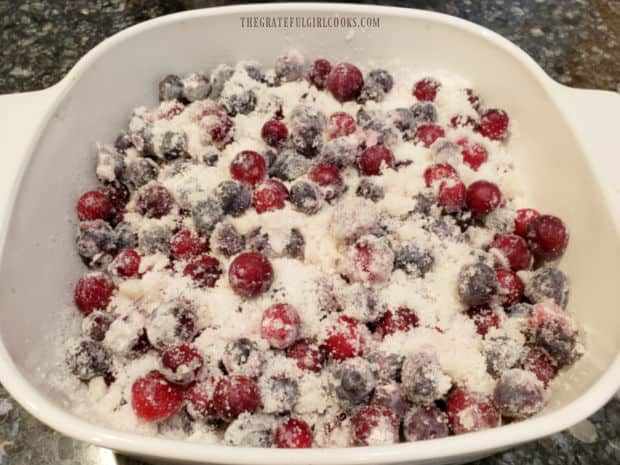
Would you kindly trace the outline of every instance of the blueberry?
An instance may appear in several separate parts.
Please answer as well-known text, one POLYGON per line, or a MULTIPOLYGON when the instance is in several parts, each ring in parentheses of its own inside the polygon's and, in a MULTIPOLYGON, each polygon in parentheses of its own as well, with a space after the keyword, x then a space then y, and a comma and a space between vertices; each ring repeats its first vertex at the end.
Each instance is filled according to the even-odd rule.
POLYGON ((228 257, 230 257, 237 254, 243 250, 245 246, 245 239, 232 224, 222 222, 217 224, 210 238, 210 246, 213 251, 228 257))
POLYGON ((390 382, 385 384, 381 384, 376 387, 372 396, 371 404, 385 407, 391 410, 396 415, 397 419, 401 420, 409 408, 409 404, 402 394, 399 383, 390 382))
POLYGON ((287 413, 292 411, 297 403, 298 393, 298 387, 297 382, 291 379, 283 377, 271 377, 262 382, 260 387, 262 392, 269 393, 263 399, 263 411, 267 413, 287 413))
POLYGON ((117 250, 117 236, 115 232, 109 224, 102 220, 94 220, 90 221, 81 221, 79 225, 76 240, 77 250, 83 261, 92 269, 102 269, 111 263, 117 250))
POLYGON ((288 55, 277 57, 274 68, 276 76, 281 82, 293 82, 299 80, 303 76, 304 70, 304 65, 303 58, 300 54, 294 53, 286 54, 288 55))
POLYGON ((188 137, 185 131, 181 130, 179 131, 166 131, 162 137, 161 148, 161 152, 164 157, 168 159, 173 159, 181 157, 189 156, 188 149, 188 137))
POLYGON ((284 181, 292 181, 307 173, 313 163, 306 158, 293 152, 285 151, 280 154, 270 166, 269 171, 269 175, 284 181))
POLYGON ((215 68, 211 75, 210 81, 211 87, 211 91, 210 96, 214 99, 218 98, 221 94, 227 81, 232 77, 234 73, 234 69, 228 65, 222 64, 215 68))
POLYGON ((365 178, 361 178, 360 182, 356 191, 356 195, 370 200, 376 202, 384 198, 384 189, 380 186, 369 180, 365 178))
POLYGON ((269 243, 269 236, 267 232, 262 232, 260 227, 256 227, 258 228, 253 229, 246 234, 245 239, 247 249, 251 252, 259 252, 265 255, 269 256, 273 254, 273 251, 269 243))
POLYGON ((416 124, 414 125, 416 126, 424 124, 434 124, 437 120, 437 111, 435 107, 432 103, 422 103, 418 102, 413 105, 410 109, 413 115, 413 118, 416 124))
POLYGON ((422 278, 432 269, 434 262, 434 258, 431 250, 422 248, 413 242, 405 242, 395 249, 394 268, 403 270, 404 272, 413 276, 422 278))
POLYGON ((578 358, 577 345, 578 333, 574 326, 563 322, 559 322, 552 319, 551 321, 543 322, 537 330, 534 337, 535 343, 545 350, 555 361, 560 366, 565 366, 571 364, 578 358))
POLYGON ((343 168, 354 165, 362 151, 361 147, 356 142, 344 137, 338 137, 327 142, 322 148, 319 159, 320 162, 330 164, 342 169, 343 168))
POLYGON ((137 248, 138 244, 138 233, 136 228, 132 224, 125 222, 121 222, 115 226, 115 233, 117 237, 118 250, 137 248))
POLYGON ((569 292, 568 278, 561 270, 551 267, 542 267, 532 273, 526 282, 524 295, 532 302, 535 303, 542 302, 546 300, 552 300, 562 308, 566 308, 568 302, 569 292))
POLYGON ((432 208, 435 204, 434 199, 430 196, 419 193, 413 198, 415 205, 412 212, 425 216, 430 216, 432 208))
POLYGON ((206 166, 216 166, 219 160, 220 156, 219 152, 215 151, 210 152, 206 153, 202 156, 202 161, 204 162, 206 166))
POLYGON ((249 188, 244 184, 240 182, 232 180, 227 180, 220 183, 216 188, 214 192, 215 197, 218 199, 224 214, 229 214, 234 217, 238 217, 246 211, 250 207, 251 203, 252 194, 249 188))
POLYGON ((199 233, 207 235, 211 233, 217 224, 221 220, 224 215, 223 204, 219 197, 209 196, 208 197, 196 203, 192 209, 192 215, 195 226, 199 233))
POLYGON ((208 77, 201 73, 190 73, 182 78, 182 91, 181 95, 183 100, 187 102, 192 102, 206 99, 209 95, 211 91, 211 85, 208 77))
POLYGON ((483 352, 486 359, 487 371, 494 376, 500 376, 505 371, 515 367, 518 363, 521 357, 523 350, 523 344, 513 338, 501 336, 485 338, 483 345, 483 352))
POLYGON ((260 64, 255 62, 247 62, 242 65, 244 69, 250 78, 258 82, 265 82, 265 74, 261 68, 260 64))
POLYGON ((119 153, 124 154, 126 153, 127 149, 133 147, 133 142, 131 137, 126 131, 122 131, 115 140, 114 145, 115 148, 119 153))
POLYGON ((451 387, 451 383, 448 377, 444 373, 435 353, 429 350, 422 350, 405 358, 402 368, 402 389, 404 396, 414 403, 426 405, 431 404, 436 400, 441 399, 451 387))
POLYGON ((111 368, 111 357, 109 353, 101 343, 93 340, 82 340, 68 352, 66 360, 71 371, 76 377, 82 381, 88 381, 98 376, 105 374, 111 368))
POLYGON ((476 263, 463 268, 459 274, 457 287, 459 296, 463 303, 469 306, 477 306, 487 304, 495 293, 498 286, 496 274, 494 269, 487 265, 482 263, 476 263))
POLYGON ((290 187, 289 198, 295 209, 308 215, 312 215, 318 212, 321 207, 321 196, 320 192, 316 186, 308 182, 298 181, 290 187))
POLYGON ((423 226, 424 229, 434 234, 441 239, 449 239, 456 240, 461 237, 461 229, 456 223, 455 219, 451 217, 444 217, 442 218, 434 218, 423 226))
POLYGON ((132 188, 137 189, 150 182, 151 181, 156 179, 159 173, 159 167, 155 162, 149 159, 141 157, 128 159, 127 158, 124 172, 123 173, 123 178, 124 182, 132 187, 132 188))
POLYGON ((356 114, 356 121, 359 128, 377 133, 377 143, 386 145, 387 146, 391 145, 396 139, 397 134, 394 130, 393 125, 389 122, 389 118, 382 112, 374 110, 368 111, 361 107, 356 114))
POLYGON ((221 97, 222 104, 226 110, 229 116, 234 116, 238 114, 243 114, 245 115, 250 113, 256 108, 257 98, 253 90, 244 90, 237 93, 226 94, 221 97))
POLYGON ((155 348, 162 350, 182 342, 191 342, 196 335, 198 330, 198 323, 196 315, 192 307, 188 304, 182 301, 174 302, 166 302, 156 307, 148 317, 145 328, 148 341, 155 348))
POLYGON ((160 101, 165 101, 178 99, 182 96, 183 85, 179 76, 172 74, 165 76, 160 82, 159 85, 159 97, 160 101))
POLYGON ((106 333, 115 317, 110 312, 96 310, 91 313, 82 320, 82 335, 95 341, 103 341, 106 333))
POLYGON ((293 109, 290 117, 291 123, 291 141, 296 151, 302 155, 309 158, 315 157, 321 150, 323 142, 322 137, 322 133, 325 128, 326 122, 325 116, 320 110, 308 105, 299 105, 293 109))
POLYGON ((449 435, 448 415, 435 406, 413 406, 406 414, 403 421, 403 433, 406 441, 417 441, 441 438, 449 435))
POLYGON ((408 108, 400 108, 396 108, 396 109, 392 111, 391 116, 392 121, 396 128, 402 131, 406 131, 415 128, 416 122, 414 115, 412 110, 408 108))
POLYGON ((268 168, 270 168, 274 163, 278 155, 276 151, 269 149, 267 149, 263 155, 263 157, 265 160, 268 168))
POLYGON ((228 426, 224 434, 224 442, 229 446, 269 448, 273 446, 274 438, 274 432, 277 426, 277 420, 271 416, 263 414, 257 414, 243 413, 228 426))
POLYGON ((379 381, 389 383, 389 382, 400 381, 403 362, 403 356, 396 354, 387 354, 379 352, 372 352, 367 358, 372 365, 374 371, 379 381))
POLYGON ((259 350, 254 342, 247 338, 243 337, 230 342, 226 345, 222 359, 222 364, 228 375, 239 375, 248 376, 254 378, 260 374, 263 363, 263 353, 259 350))
POLYGON ((125 168, 125 163, 124 156, 119 153, 116 149, 108 145, 98 144, 97 148, 96 165, 96 176, 101 181, 111 183, 116 181, 121 178, 125 168))
POLYGON ((140 230, 138 234, 138 239, 139 249, 146 255, 153 254, 159 252, 165 255, 170 255, 170 242, 173 234, 171 229, 167 226, 158 224, 154 224, 140 230))
POLYGON ((364 84, 358 102, 363 103, 369 100, 373 100, 377 102, 383 101, 386 93, 387 93, 393 88, 393 77, 385 70, 379 68, 368 73, 364 80, 364 84))
POLYGON ((334 384, 334 388, 337 398, 344 404, 350 406, 358 405, 367 402, 371 394, 377 383, 371 364, 365 360, 358 357, 353 359, 349 359, 337 366, 333 372, 334 384))
POLYGON ((290 236, 288 241, 284 249, 284 255, 290 258, 298 259, 303 261, 305 254, 305 241, 303 236, 301 232, 296 228, 292 228, 290 232, 290 236))
POLYGON ((532 305, 527 303, 516 303, 506 309, 506 313, 512 318, 528 318, 532 313, 532 305))
POLYGON ((543 382, 541 381, 531 372, 519 369, 507 370, 502 376, 495 387, 494 394, 494 402, 503 416, 508 418, 517 419, 524 419, 537 413, 544 407, 546 402, 543 382))

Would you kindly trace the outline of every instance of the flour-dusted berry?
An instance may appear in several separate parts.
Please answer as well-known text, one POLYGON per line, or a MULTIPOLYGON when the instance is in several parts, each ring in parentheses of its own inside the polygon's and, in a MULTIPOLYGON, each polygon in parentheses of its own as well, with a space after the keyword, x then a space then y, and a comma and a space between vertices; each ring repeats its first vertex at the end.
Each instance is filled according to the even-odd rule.
POLYGON ((329 74, 332 68, 331 63, 325 59, 319 58, 314 61, 310 68, 308 75, 308 81, 318 89, 322 90, 325 88, 329 74))
POLYGON ((359 96, 364 83, 363 77, 361 72, 356 66, 349 63, 340 63, 331 69, 326 82, 326 87, 338 101, 343 102, 353 100, 359 96))
POLYGON ((445 437, 449 435, 448 418, 447 414, 434 406, 413 406, 407 413, 403 420, 403 432, 404 436, 407 441, 420 441, 445 437))
POLYGON ((494 391, 494 402, 501 414, 505 417, 515 419, 525 419, 539 412, 545 406, 546 400, 544 385, 542 381, 537 378, 535 374, 528 371, 517 369, 507 371, 502 375, 497 384, 494 391))
POLYGON ((421 350, 405 358, 403 362, 401 377, 402 381, 401 389, 405 397, 415 404, 422 405, 429 405, 443 397, 451 387, 451 380, 444 372, 439 362, 436 352, 430 348, 422 348, 421 350))
POLYGON ((497 249, 508 267, 514 271, 525 270, 530 268, 533 262, 532 255, 525 240, 520 236, 512 234, 501 234, 503 235, 498 235, 490 245, 491 249, 497 249))
POLYGON ((297 153, 307 158, 314 158, 319 154, 323 145, 323 134, 326 124, 326 118, 323 112, 314 106, 305 104, 300 104, 293 109, 290 116, 291 132, 291 141, 293 146, 297 153))
POLYGON ((85 316, 97 309, 105 310, 109 303, 116 287, 109 275, 99 272, 90 272, 82 276, 77 282, 74 293, 74 300, 77 307, 85 316))
POLYGON ((186 259, 200 254, 208 250, 208 246, 206 242, 203 238, 189 230, 183 229, 173 236, 170 246, 171 252, 174 258, 179 259, 186 259))
POLYGON ((487 398, 480 394, 474 393, 460 387, 456 387, 449 395, 446 404, 446 408, 450 430, 455 434, 461 434, 471 432, 479 431, 499 426, 501 422, 500 414, 494 405, 491 399, 487 398))
POLYGON ((70 349, 67 355, 67 363, 71 371, 76 377, 82 381, 89 381, 95 377, 104 375, 110 369, 112 362, 111 355, 103 345, 99 342, 91 340, 81 340, 77 345, 70 349))
POLYGON ((394 353, 385 353, 377 351, 369 354, 366 359, 373 364, 373 369, 379 381, 385 383, 389 383, 396 380, 400 380, 402 372, 402 368, 404 357, 394 353))
POLYGON ((244 412, 248 412, 252 413, 257 411, 260 405, 261 395, 259 387, 252 379, 242 376, 232 375, 219 380, 216 386, 213 397, 214 406, 218 415, 222 420, 230 422, 238 417, 244 412))
POLYGON ((234 158, 230 166, 230 172, 232 177, 239 181, 253 186, 261 182, 264 178, 267 172, 267 166, 264 157, 257 152, 250 150, 245 150, 238 153, 234 158))
POLYGON ((526 279, 525 296, 533 303, 543 302, 547 300, 551 300, 564 309, 568 305, 569 289, 568 278, 565 273, 557 268, 545 266, 538 269, 530 274, 526 279))
POLYGON ((214 194, 218 201, 218 203, 221 207, 223 214, 228 214, 234 217, 237 217, 243 214, 251 205, 252 195, 250 188, 246 185, 240 182, 232 180, 227 180, 221 182, 215 189, 214 194))
POLYGON ((430 165, 424 172, 424 176, 426 187, 432 187, 435 183, 439 184, 443 181, 447 179, 458 179, 458 175, 456 171, 450 164, 444 163, 430 165))
MULTIPOLYGON (((201 113, 198 118, 200 129, 201 127, 204 142, 212 145, 221 150, 232 141, 234 134, 234 122, 228 115, 226 111, 222 106, 215 104, 209 104, 201 113)), ((215 86, 212 86, 212 92, 215 92, 215 86)))
POLYGON ((318 212, 322 204, 321 194, 317 186, 312 183, 302 181, 298 181, 292 185, 290 191, 290 201, 295 209, 307 215, 312 215, 318 212))
POLYGON ((293 379, 282 376, 273 376, 271 377, 263 377, 260 381, 260 386, 261 392, 267 392, 270 394, 263 398, 263 412, 279 414, 289 413, 295 409, 299 394, 298 383, 293 379))
POLYGON ((467 189, 462 181, 451 179, 447 179, 440 183, 437 195, 437 204, 447 213, 455 213, 461 210, 465 206, 466 194, 467 189))
POLYGON ((208 196, 203 199, 195 203, 192 208, 192 216, 197 232, 204 235, 210 234, 218 223, 219 223, 224 215, 224 205, 221 199, 216 196, 208 196))
POLYGON ((87 315, 85 317, 82 321, 81 329, 84 336, 98 342, 103 341, 108 330, 115 317, 110 313, 106 311, 95 310, 87 315))
POLYGON ((568 245, 569 235, 566 227, 563 221, 558 217, 551 215, 541 215, 531 220, 528 225, 525 236, 534 255, 546 260, 555 260, 561 257, 564 253, 568 245))
POLYGON ((183 275, 191 277, 196 284, 201 287, 214 287, 223 272, 220 263, 218 259, 207 254, 204 253, 199 255, 194 256, 189 259, 183 270, 183 275))
POLYGON ((245 239, 232 224, 229 223, 219 222, 210 237, 209 242, 210 248, 217 254, 221 254, 228 257, 238 254, 245 248, 245 239))
POLYGON ((195 419, 212 419, 218 416, 215 407, 213 399, 216 385, 218 380, 211 375, 208 375, 190 384, 184 392, 184 397, 187 402, 187 410, 191 417, 195 419))
POLYGON ((389 408, 373 405, 362 407, 351 419, 352 446, 376 446, 392 444, 398 442, 398 429, 399 423, 394 413, 389 408))
POLYGON ((445 137, 445 130, 441 126, 434 124, 422 124, 417 127, 414 138, 414 142, 422 144, 426 148, 430 147, 440 138, 445 137))
POLYGON ((415 277, 419 277, 423 278, 433 268, 434 260, 433 254, 431 250, 418 245, 413 241, 400 243, 402 244, 394 250, 394 268, 402 270, 406 273, 415 277))
POLYGON ((476 327, 477 331, 480 335, 484 336, 493 328, 498 328, 500 325, 500 320, 499 316, 492 308, 485 306, 473 308, 467 311, 467 315, 472 319, 476 327))
POLYGON ((224 435, 224 443, 231 446, 250 447, 258 447, 269 448, 274 446, 274 432, 277 425, 277 419, 272 416, 258 413, 253 414, 247 413, 243 413, 228 426, 224 435))
POLYGON ((516 210, 516 217, 514 223, 514 233, 520 236, 525 237, 527 233, 527 228, 529 224, 532 220, 541 215, 537 210, 529 208, 524 208, 516 210))
POLYGON ((467 207, 474 213, 484 214, 489 213, 500 206, 502 199, 501 191, 497 185, 491 182, 483 180, 479 180, 469 185, 467 191, 466 199, 467 207))
POLYGON ((285 55, 281 56, 276 59, 274 69, 276 77, 282 82, 293 82, 302 78, 304 71, 304 59, 302 55, 297 52, 290 52, 285 55))
POLYGON ((279 147, 283 145, 286 140, 288 136, 288 129, 282 120, 272 119, 266 122, 263 126, 261 131, 261 135, 266 144, 273 147, 279 147))
POLYGON ((418 318, 412 310, 406 307, 398 307, 395 311, 387 310, 375 324, 375 331, 382 337, 388 336, 397 332, 406 332, 418 326, 418 318))
POLYGON ((546 351, 559 367, 573 363, 581 355, 581 349, 578 344, 578 330, 575 323, 571 317, 558 306, 554 303, 550 301, 534 304, 530 318, 530 326, 533 333, 535 343, 546 351))
POLYGON ((252 198, 252 203, 257 213, 263 213, 283 209, 285 206, 285 202, 289 196, 288 188, 278 180, 271 179, 267 179, 255 188, 252 198))
POLYGON ((162 372, 166 378, 172 382, 179 384, 187 384, 193 381, 203 366, 204 360, 201 354, 196 348, 184 343, 169 347, 162 353, 161 360, 163 368, 162 372))
POLYGON ((317 372, 321 370, 325 362, 327 354, 324 348, 318 345, 318 343, 309 339, 300 339, 289 348, 287 352, 288 357, 295 359, 297 365, 300 369, 315 372, 317 372))
POLYGON ((179 387, 171 383, 158 371, 152 371, 144 376, 137 378, 133 384, 131 390, 131 406, 136 416, 142 420, 149 422, 158 422, 164 420, 173 416, 181 409, 183 400, 183 390, 179 387))
POLYGON ((457 287, 459 296, 463 303, 472 306, 476 306, 485 304, 489 302, 496 291, 498 286, 497 278, 494 269, 483 263, 476 263, 462 269, 459 274, 457 287))
POLYGON ((241 296, 250 298, 258 295, 264 292, 270 287, 273 280, 273 269, 271 264, 267 258, 260 253, 253 252, 239 254, 231 263, 229 269, 229 282, 233 290, 241 296))
POLYGON ((162 101, 167 101, 169 100, 180 99, 183 87, 182 81, 178 75, 170 74, 165 77, 160 81, 159 86, 159 99, 162 101))
POLYGON ((90 221, 81 221, 78 227, 76 238, 76 244, 78 253, 86 265, 90 268, 100 270, 108 266, 115 256, 118 247, 116 231, 105 221, 99 219, 90 221))
POLYGON ((492 140, 502 140, 506 139, 508 135, 509 117, 505 111, 496 109, 490 109, 482 113, 481 116, 480 121, 476 127, 476 130, 482 135, 492 140))
POLYGON ((136 204, 138 211, 147 218, 160 218, 170 213, 175 203, 172 194, 163 185, 156 183, 150 183, 141 188, 137 193, 136 204))
POLYGON ((365 150, 362 154, 358 162, 358 166, 362 174, 368 176, 373 176, 380 175, 385 168, 390 168, 394 166, 395 160, 394 156, 391 150, 382 145, 373 145, 365 150))
POLYGON ((115 258, 111 264, 111 268, 112 272, 119 276, 125 277, 127 278, 136 276, 139 272, 141 260, 141 255, 138 251, 131 249, 124 249, 115 258))
POLYGON ((353 357, 363 355, 368 336, 367 328, 348 316, 341 316, 333 326, 329 329, 325 343, 328 352, 331 358, 338 360, 344 360, 353 357))
POLYGON ((531 346, 526 348, 522 356, 522 368, 535 374, 535 375, 543 384, 547 388, 550 382, 554 379, 557 374, 557 368, 555 363, 543 349, 535 346, 531 346))
POLYGON ((505 307, 509 307, 519 302, 524 293, 524 286, 520 278, 513 271, 504 269, 497 269, 496 273, 498 284, 497 293, 500 303, 505 307))
POLYGON ((152 311, 148 317, 145 324, 146 333, 148 340, 152 346, 158 349, 163 350, 173 345, 185 342, 191 342, 197 333, 199 328, 195 311, 190 305, 183 301, 169 301, 161 304, 152 311))
POLYGON ((298 312, 293 306, 284 303, 275 304, 265 310, 262 315, 260 330, 262 338, 266 340, 273 349, 284 349, 290 346, 296 341, 300 334, 301 322, 298 312))
POLYGON ((279 448, 312 448, 313 436, 311 428, 305 421, 293 418, 290 418, 276 429, 275 434, 275 445, 279 448))
POLYGON ((483 145, 471 141, 465 137, 460 139, 456 143, 460 146, 464 164, 465 162, 472 170, 477 171, 480 166, 488 160, 488 152, 483 145))
POLYGON ((381 283, 388 280, 392 272, 394 264, 394 254, 389 245, 388 241, 384 238, 367 235, 360 238, 349 250, 347 254, 348 264, 346 271, 350 279, 358 282, 377 283, 381 283))
POLYGON ((355 119, 347 113, 343 112, 336 112, 331 114, 328 120, 327 127, 327 136, 332 139, 338 137, 347 136, 354 133, 356 130, 356 126, 355 119))
POLYGON ((333 380, 333 388, 339 401, 346 406, 351 406, 360 405, 368 402, 371 394, 377 383, 372 364, 361 358, 351 358, 335 366, 332 374, 333 380))
POLYGON ((256 378, 261 372, 264 360, 263 354, 258 348, 255 342, 245 337, 241 337, 230 342, 226 345, 222 360, 223 367, 227 374, 234 375, 240 375, 247 376, 251 378, 256 378))
POLYGON ((99 191, 88 191, 79 198, 76 208, 79 219, 83 221, 84 220, 108 219, 112 211, 112 205, 109 198, 103 193, 99 191))

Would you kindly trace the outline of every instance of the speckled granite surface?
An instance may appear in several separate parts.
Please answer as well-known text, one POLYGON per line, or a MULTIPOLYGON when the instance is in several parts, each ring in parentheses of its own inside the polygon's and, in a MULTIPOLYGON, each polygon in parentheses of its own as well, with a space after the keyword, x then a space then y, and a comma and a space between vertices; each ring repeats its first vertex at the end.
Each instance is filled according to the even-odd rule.
MULTIPOLYGON (((491 28, 518 44, 537 60, 552 77, 568 85, 606 89, 620 91, 620 1, 614 0, 427 0, 421 1, 387 1, 386 4, 431 9, 459 16, 491 28)), ((68 71, 78 58, 104 38, 135 23, 160 15, 181 10, 189 5, 223 3, 200 0, 173 1, 159 0, 0 0, 0 93, 25 91, 39 89, 55 83, 68 71)), ((49 429, 24 412, 0 386, 0 465, 139 465, 137 461, 115 456, 111 452, 71 440, 49 429)), ((570 430, 480 461, 477 465, 610 465, 620 463, 620 398, 616 398, 587 421, 570 430)))

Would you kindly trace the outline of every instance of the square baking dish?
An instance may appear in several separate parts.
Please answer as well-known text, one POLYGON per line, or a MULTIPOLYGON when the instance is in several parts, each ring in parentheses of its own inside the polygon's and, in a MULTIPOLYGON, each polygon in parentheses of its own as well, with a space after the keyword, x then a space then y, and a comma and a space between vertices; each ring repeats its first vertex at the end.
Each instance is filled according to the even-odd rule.
POLYGON ((165 462, 264 465, 431 464, 465 462, 562 430, 582 420, 604 404, 620 387, 620 184, 619 129, 620 95, 609 92, 568 89, 552 80, 520 49, 491 31, 459 19, 431 12, 385 7, 327 4, 275 4, 227 7, 191 11, 152 20, 119 33, 90 51, 61 82, 44 91, 0 97, 0 125, 3 129, 0 192, 1 229, 0 234, 0 381, 29 412, 63 434, 126 454, 165 462), (54 390, 46 380, 44 372, 60 360, 53 335, 71 299, 71 287, 84 268, 74 251, 73 205, 81 192, 94 183, 93 141, 111 140, 126 123, 128 111, 138 105, 156 101, 156 82, 166 73, 211 68, 220 63, 248 59, 269 63, 293 47, 307 56, 383 64, 408 61, 424 69, 442 69, 467 77, 484 96, 507 110, 519 127, 511 148, 532 204, 564 218, 571 232, 571 244, 561 264, 572 280, 570 309, 586 334, 587 355, 555 381, 550 406, 532 419, 491 430, 424 442, 365 448, 294 450, 234 448, 147 437, 109 429, 70 413, 71 394, 54 390), (241 16, 301 16, 380 17, 381 27, 364 30, 325 28, 254 29, 241 27, 241 16))

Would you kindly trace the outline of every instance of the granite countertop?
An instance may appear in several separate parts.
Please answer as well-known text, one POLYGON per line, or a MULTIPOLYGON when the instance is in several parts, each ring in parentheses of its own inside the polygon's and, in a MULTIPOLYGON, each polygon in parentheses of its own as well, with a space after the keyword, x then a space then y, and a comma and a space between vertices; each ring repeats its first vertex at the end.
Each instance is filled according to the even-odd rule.
MULTIPOLYGON (((420 0, 416 1, 387 1, 382 3, 429 9, 462 17, 495 30, 527 51, 554 78, 567 85, 620 91, 620 0, 420 0)), ((182 10, 189 6, 222 3, 217 1, 191 0, 182 1, 148 0, 0 0, 0 93, 20 92, 44 88, 58 81, 84 53, 106 37, 131 25, 157 16, 182 10)), ((0 465, 37 465, 139 465, 136 461, 116 456, 109 451, 72 440, 47 428, 22 410, 0 386, 0 465)), ((480 461, 478 465, 608 465, 620 463, 620 398, 615 397, 609 404, 586 421, 567 431, 480 461)))

